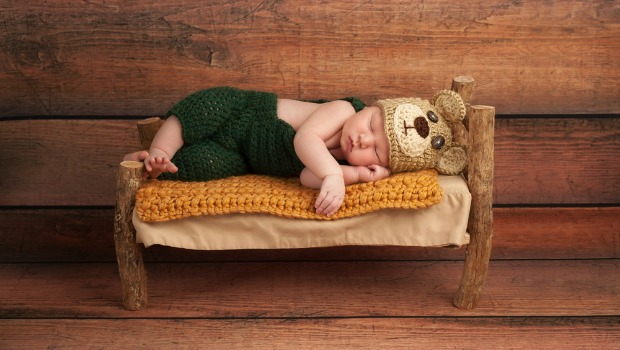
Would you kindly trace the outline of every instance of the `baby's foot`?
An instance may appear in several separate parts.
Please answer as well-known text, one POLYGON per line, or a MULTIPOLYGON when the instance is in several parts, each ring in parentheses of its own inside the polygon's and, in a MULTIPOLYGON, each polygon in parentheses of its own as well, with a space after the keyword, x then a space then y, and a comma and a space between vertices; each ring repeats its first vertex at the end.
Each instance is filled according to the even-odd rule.
POLYGON ((147 158, 149 154, 148 152, 143 150, 144 151, 139 151, 128 154, 124 156, 123 161, 133 161, 142 162, 147 158))
POLYGON ((153 178, 157 178, 160 174, 165 172, 176 173, 178 169, 170 160, 168 156, 165 152, 158 150, 152 150, 150 154, 146 158, 144 161, 145 167, 149 177, 153 178))

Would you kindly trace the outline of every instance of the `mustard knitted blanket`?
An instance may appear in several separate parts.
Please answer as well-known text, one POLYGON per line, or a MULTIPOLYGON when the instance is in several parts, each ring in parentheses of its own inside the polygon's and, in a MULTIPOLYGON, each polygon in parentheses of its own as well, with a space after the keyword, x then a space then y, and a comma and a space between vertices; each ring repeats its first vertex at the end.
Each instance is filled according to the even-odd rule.
POLYGON ((343 205, 335 214, 329 217, 317 214, 314 208, 314 203, 318 194, 318 190, 306 188, 295 178, 286 179, 261 175, 247 175, 203 182, 192 182, 148 180, 139 189, 136 196, 136 208, 139 218, 146 222, 159 222, 201 215, 216 215, 238 213, 265 213, 290 218, 324 220, 340 219, 389 208, 411 209, 427 207, 440 202, 443 192, 439 185, 437 172, 433 170, 399 173, 375 182, 354 184, 347 186, 343 205))

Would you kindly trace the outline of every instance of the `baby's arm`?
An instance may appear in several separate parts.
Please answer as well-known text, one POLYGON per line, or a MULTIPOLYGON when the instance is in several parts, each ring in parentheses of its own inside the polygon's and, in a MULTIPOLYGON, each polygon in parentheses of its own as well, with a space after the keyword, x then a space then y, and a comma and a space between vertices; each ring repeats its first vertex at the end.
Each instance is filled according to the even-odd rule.
POLYGON ((170 160, 179 149, 183 146, 182 127, 178 118, 174 116, 170 116, 162 125, 156 134, 151 144, 148 157, 144 161, 145 167, 147 172, 151 178, 156 178, 163 172, 169 172, 174 173, 179 170, 170 160))
POLYGON ((315 177, 315 181, 320 181, 320 191, 315 206, 318 214, 332 215, 339 209, 344 199, 345 185, 343 170, 331 154, 325 144, 326 140, 335 135, 342 127, 346 119, 356 112, 348 102, 342 101, 334 101, 323 104, 304 121, 297 131, 294 142, 296 152, 299 158, 315 177))
POLYGON ((368 182, 377 181, 386 178, 390 175, 390 170, 384 166, 378 165, 371 165, 367 166, 355 166, 358 178, 358 182, 368 182))
MULTIPOLYGON (((362 182, 378 181, 389 176, 390 172, 388 168, 379 165, 361 166, 357 166, 341 165, 345 185, 349 185, 362 182)), ((304 186, 316 189, 320 189, 322 184, 322 180, 312 172, 309 168, 305 168, 301 173, 300 180, 304 186)))

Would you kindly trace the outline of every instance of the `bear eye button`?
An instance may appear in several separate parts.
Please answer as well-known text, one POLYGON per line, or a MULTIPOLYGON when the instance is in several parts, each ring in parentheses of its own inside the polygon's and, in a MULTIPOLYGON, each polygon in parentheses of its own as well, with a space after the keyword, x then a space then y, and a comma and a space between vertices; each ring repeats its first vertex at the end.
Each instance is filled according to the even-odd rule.
POLYGON ((429 120, 435 123, 437 123, 439 120, 437 116, 434 112, 429 110, 427 113, 427 116, 429 120))
POLYGON ((444 137, 440 136, 439 136, 432 138, 431 144, 432 148, 438 150, 442 148, 445 144, 445 140, 444 137))

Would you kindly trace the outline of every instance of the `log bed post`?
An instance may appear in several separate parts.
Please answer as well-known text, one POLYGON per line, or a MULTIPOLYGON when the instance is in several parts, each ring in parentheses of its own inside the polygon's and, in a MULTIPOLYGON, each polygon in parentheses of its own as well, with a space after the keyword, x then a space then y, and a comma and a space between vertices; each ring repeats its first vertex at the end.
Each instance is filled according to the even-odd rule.
POLYGON ((145 150, 149 150, 152 142, 157 132, 164 122, 161 118, 157 117, 150 117, 152 118, 145 119, 138 122, 137 125, 139 135, 139 139, 141 144, 141 149, 145 150))
MULTIPOLYGON (((115 225, 114 236, 116 253, 123 294, 123 303, 125 308, 129 310, 137 310, 144 309, 147 305, 147 277, 140 246, 137 242, 135 229, 132 223, 132 217, 135 204, 135 196, 142 182, 143 166, 142 162, 128 161, 123 161, 120 165, 117 179, 115 225)), ((164 122, 158 117, 140 120, 137 124, 141 148, 148 150, 155 135, 164 122)))
POLYGON ((472 201, 468 223, 468 231, 470 235, 470 242, 467 248, 465 263, 462 279, 454 301, 455 306, 464 309, 472 309, 476 307, 487 275, 492 243, 493 226, 492 205, 494 154, 494 125, 495 109, 491 107, 478 105, 470 106, 474 93, 475 81, 472 77, 460 76, 453 79, 451 89, 459 94, 467 106, 467 112, 463 122, 465 129, 459 124, 453 130, 455 141, 468 146, 468 164, 466 173, 469 187, 472 197, 472 201))
MULTIPOLYGON (((466 106, 469 107, 473 98, 473 94, 475 85, 475 81, 472 77, 466 76, 460 76, 454 78, 452 82, 451 90, 457 92, 461 97, 466 106)), ((452 124, 451 127, 453 134, 453 138, 456 143, 467 146, 468 142, 468 131, 467 131, 469 116, 469 108, 467 108, 465 117, 462 124, 460 123, 452 124)))
POLYGON ((472 198, 468 227, 468 231, 471 236, 470 242, 467 248, 463 276, 454 301, 455 306, 464 309, 472 309, 476 307, 481 294, 482 288, 486 280, 491 252, 493 229, 492 194, 493 190, 494 144, 494 127, 495 107, 477 105, 468 108, 469 121, 468 154, 469 161, 468 168, 468 182, 472 198))
POLYGON ((132 214, 135 203, 135 196, 142 180, 143 164, 138 162, 125 161, 120 164, 117 180, 115 219, 114 228, 114 237, 117 260, 123 293, 123 303, 125 308, 129 310, 139 310, 147 307, 147 279, 140 246, 136 241, 136 234, 132 222, 132 214))

